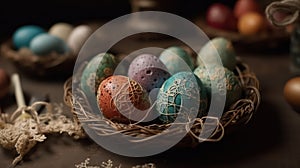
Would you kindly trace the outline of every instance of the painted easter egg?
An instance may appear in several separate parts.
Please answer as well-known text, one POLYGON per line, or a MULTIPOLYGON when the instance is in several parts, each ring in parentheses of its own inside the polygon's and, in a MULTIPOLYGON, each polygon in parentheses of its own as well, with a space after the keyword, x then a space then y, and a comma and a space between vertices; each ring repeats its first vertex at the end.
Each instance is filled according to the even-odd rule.
POLYGON ((176 121, 178 116, 178 122, 187 122, 187 117, 192 118, 204 116, 207 109, 207 105, 208 101, 206 91, 201 82, 192 72, 188 72, 184 71, 185 72, 179 72, 175 74, 165 81, 162 87, 161 87, 157 96, 156 109, 160 114, 159 119, 164 123, 170 123, 176 121))
POLYGON ((115 57, 115 56, 109 53, 99 53, 99 54, 95 56, 90 60, 89 60, 82 73, 81 79, 81 83, 80 84, 82 89, 86 95, 92 99, 95 99, 96 94, 99 84, 106 78, 112 75, 117 64, 115 57))
POLYGON ((209 64, 214 64, 212 65, 218 64, 219 59, 221 64, 222 63, 224 67, 228 68, 229 70, 233 70, 235 67, 237 62, 236 58, 236 54, 233 46, 231 41, 225 38, 221 37, 218 37, 214 38, 208 42, 203 46, 198 54, 197 59, 197 63, 198 65, 209 64))
POLYGON ((173 46, 166 49, 160 54, 159 59, 164 63, 168 70, 170 74, 174 74, 178 72, 185 71, 191 71, 194 69, 194 65, 192 57, 182 48, 177 46, 173 46))
POLYGON ((143 117, 140 117, 144 110, 148 109, 150 107, 150 103, 147 92, 143 88, 140 84, 133 80, 125 76, 121 75, 114 75, 107 78, 102 81, 98 88, 97 94, 97 98, 98 106, 103 115, 107 118, 113 120, 121 122, 128 122, 131 120, 139 120, 143 117))
POLYGON ((194 70, 194 74, 199 77, 199 78, 203 83, 203 84, 206 88, 208 93, 208 97, 211 98, 211 94, 216 94, 212 92, 212 87, 214 87, 215 86, 217 93, 222 95, 226 94, 225 97, 226 95, 225 107, 228 107, 238 100, 242 97, 242 88, 240 83, 237 77, 233 72, 222 66, 215 66, 210 69, 210 71, 207 70, 205 66, 200 65, 194 70), (212 84, 212 79, 214 83, 212 84))
POLYGON ((149 54, 142 54, 138 56, 130 63, 128 71, 128 77, 129 77, 134 80, 141 84, 148 92, 155 88, 160 88, 164 81, 170 77, 170 75, 167 70, 167 69, 163 63, 161 62, 157 56, 149 54))

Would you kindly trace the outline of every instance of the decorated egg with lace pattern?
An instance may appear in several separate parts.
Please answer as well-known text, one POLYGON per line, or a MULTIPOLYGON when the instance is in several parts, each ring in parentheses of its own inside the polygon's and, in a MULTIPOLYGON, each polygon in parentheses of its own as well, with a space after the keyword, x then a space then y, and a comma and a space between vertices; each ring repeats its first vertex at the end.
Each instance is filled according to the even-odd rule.
POLYGON ((98 106, 104 117, 113 120, 121 122, 127 122, 131 120, 140 121, 143 117, 144 111, 150 107, 150 103, 148 95, 146 91, 140 84, 133 80, 125 76, 121 75, 114 75, 107 78, 102 81, 98 88, 97 94, 97 98, 98 106))
POLYGON ((189 118, 201 117, 206 114, 208 100, 207 99, 207 94, 205 89, 202 84, 201 80, 191 72, 179 72, 173 75, 167 80, 164 83, 160 89, 157 96, 156 109, 160 114, 159 119, 164 123, 170 123, 176 120, 180 122, 186 123, 189 118))
POLYGON ((226 68, 222 66, 214 66, 208 71, 205 66, 201 65, 194 70, 194 74, 199 77, 203 83, 203 84, 207 89, 208 95, 211 99, 211 95, 216 93, 212 93, 212 87, 216 85, 217 93, 216 94, 224 94, 226 98, 225 105, 225 107, 228 107, 238 100, 242 97, 242 87, 237 77, 233 72, 226 68), (212 80, 214 83, 214 85, 212 85, 212 80))

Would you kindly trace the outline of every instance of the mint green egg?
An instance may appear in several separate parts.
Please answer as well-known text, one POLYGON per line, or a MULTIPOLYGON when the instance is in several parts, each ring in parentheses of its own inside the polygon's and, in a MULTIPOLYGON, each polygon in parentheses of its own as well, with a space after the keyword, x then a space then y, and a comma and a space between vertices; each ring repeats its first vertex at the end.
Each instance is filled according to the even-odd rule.
POLYGON ((103 80, 108 77, 112 75, 117 65, 116 61, 115 56, 109 53, 100 53, 92 58, 87 64, 82 73, 81 80, 80 84, 81 88, 86 95, 86 96, 91 98, 95 98, 97 91, 98 87, 103 80))
POLYGON ((160 54, 159 59, 164 63, 168 70, 170 74, 174 74, 178 72, 185 71, 193 71, 194 67, 193 59, 192 58, 183 48, 176 46, 172 46, 166 49, 160 54))
POLYGON ((204 63, 209 64, 214 64, 212 65, 218 64, 218 62, 222 63, 224 67, 228 68, 230 70, 236 69, 235 68, 237 62, 235 50, 231 41, 223 37, 216 37, 209 41, 203 46, 198 54, 197 59, 197 64, 199 65, 203 65, 204 63), (204 59, 205 61, 202 60, 204 59))
POLYGON ((209 73, 205 66, 201 65, 194 70, 194 74, 199 77, 207 91, 209 99, 211 99, 212 91, 212 82, 210 81, 214 80, 218 93, 222 95, 222 94, 226 94, 225 97, 226 95, 225 107, 228 107, 237 101, 242 97, 242 87, 238 78, 233 72, 226 68, 222 66, 213 66, 209 73), (224 80, 225 78, 225 82, 224 84, 224 80))

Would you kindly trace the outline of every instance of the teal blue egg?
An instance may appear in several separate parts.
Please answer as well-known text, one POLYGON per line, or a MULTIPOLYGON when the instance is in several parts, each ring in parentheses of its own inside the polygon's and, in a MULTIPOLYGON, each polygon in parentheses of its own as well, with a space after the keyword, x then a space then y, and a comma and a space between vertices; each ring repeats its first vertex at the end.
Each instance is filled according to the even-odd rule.
POLYGON ((160 54, 159 59, 164 63, 168 70, 170 74, 174 74, 178 72, 185 71, 191 71, 194 69, 194 65, 192 57, 182 48, 177 46, 172 46, 166 49, 160 54))
POLYGON ((179 72, 175 74, 165 81, 161 88, 160 88, 159 92, 157 96, 156 106, 156 110, 160 113, 159 119, 164 123, 170 123, 175 121, 177 117, 179 117, 177 121, 187 122, 187 117, 192 118, 204 116, 207 109, 207 105, 208 101, 206 91, 202 84, 201 80, 191 72, 184 72, 179 72))
POLYGON ((219 62, 223 64, 222 65, 232 71, 235 67, 237 62, 235 50, 231 41, 223 37, 216 37, 207 42, 201 49, 197 57, 197 64, 200 65, 205 64, 203 63, 210 64, 214 64, 212 65, 218 64, 217 61, 220 60, 219 62), (205 61, 202 60, 204 59, 205 61))
POLYGON ((96 96, 97 91, 98 87, 103 80, 112 75, 117 65, 116 61, 115 56, 109 53, 99 53, 99 54, 95 56, 90 60, 89 60, 82 73, 80 85, 81 85, 81 88, 86 95, 88 97, 96 100, 95 96, 96 96))
POLYGON ((47 32, 41 27, 34 25, 24 25, 26 26, 19 27, 13 34, 12 39, 13 45, 15 48, 16 49, 21 49, 19 48, 25 47, 29 48, 31 40, 36 36, 42 33, 43 33, 47 32))
POLYGON ((194 74, 199 77, 207 91, 209 99, 211 99, 212 91, 212 86, 216 86, 217 92, 222 95, 226 94, 225 96, 226 98, 225 105, 226 109, 228 107, 237 101, 242 97, 242 87, 238 78, 233 72, 226 68, 222 66, 215 66, 210 69, 210 71, 207 70, 205 66, 201 65, 194 70, 194 74), (214 81, 214 85, 212 85, 212 80, 214 81))
POLYGON ((68 48, 65 42, 61 39, 55 36, 51 35, 47 33, 43 33, 36 36, 31 40, 29 49, 35 54, 40 56, 47 55, 53 52, 60 54, 63 54, 67 52, 68 50, 68 48))

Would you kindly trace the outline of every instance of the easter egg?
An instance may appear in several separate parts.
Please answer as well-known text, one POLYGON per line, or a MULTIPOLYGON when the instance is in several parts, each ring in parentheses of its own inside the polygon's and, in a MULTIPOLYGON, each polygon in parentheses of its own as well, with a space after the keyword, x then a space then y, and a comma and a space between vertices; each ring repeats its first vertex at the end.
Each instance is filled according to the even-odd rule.
POLYGON ((97 98, 98 106, 104 117, 121 122, 127 122, 132 119, 137 119, 137 118, 141 119, 143 117, 137 117, 140 112, 149 108, 150 104, 149 99, 147 93, 139 83, 125 76, 121 75, 113 75, 103 80, 99 86, 97 93, 97 98))
POLYGON ((267 26, 266 21, 263 15, 259 13, 255 12, 248 12, 241 16, 238 22, 238 30, 240 34, 248 36, 255 35, 258 33, 260 33, 265 30, 267 26))
POLYGON ((213 3, 213 4, 209 6, 206 12, 206 16, 205 21, 206 19, 206 24, 214 28, 225 30, 235 30, 236 28, 236 23, 237 21, 235 17, 234 18, 234 14, 230 7, 221 3, 213 3))
POLYGON ((295 111, 300 112, 300 77, 294 77, 290 79, 285 83, 283 91, 283 94, 286 101, 295 111))
POLYGON ((48 32, 48 33, 52 35, 60 38, 66 42, 67 42, 67 40, 74 27, 70 24, 68 23, 60 22, 58 23, 57 23, 51 26, 48 32))
POLYGON ((21 49, 19 48, 25 47, 29 48, 31 40, 36 36, 42 33, 43 33, 47 32, 41 27, 34 25, 24 25, 26 26, 19 27, 13 34, 12 38, 13 46, 17 49, 21 49))
POLYGON ((59 54, 63 54, 67 52, 68 50, 68 48, 65 42, 61 39, 55 36, 51 35, 47 33, 42 33, 44 34, 40 34, 34 37, 30 43, 30 45, 29 47, 32 52, 37 55, 47 55, 53 52, 55 52, 59 54))
POLYGON ((170 75, 167 70, 167 69, 163 63, 161 62, 157 56, 149 54, 142 54, 138 56, 130 63, 128 70, 128 77, 136 81, 141 84, 141 86, 147 90, 149 93, 152 89, 156 88, 160 88, 164 81, 170 77, 170 75))
POLYGON ((159 59, 164 63, 168 70, 170 74, 174 74, 178 72, 185 71, 190 71, 194 69, 194 66, 192 56, 189 55, 183 48, 176 46, 171 46, 166 49, 160 54, 159 59))
POLYGON ((194 70, 194 74, 199 77, 199 78, 202 82, 208 93, 208 96, 211 100, 211 96, 216 93, 212 92, 212 87, 215 86, 217 90, 217 94, 226 96, 225 107, 227 108, 242 97, 242 87, 237 77, 233 72, 222 66, 215 66, 208 71, 205 66, 201 65, 194 70), (214 82, 214 85, 212 85, 212 82, 214 82))
POLYGON ((115 57, 115 56, 109 53, 99 53, 99 54, 95 56, 90 60, 89 60, 82 73, 80 84, 81 88, 86 95, 88 97, 92 99, 96 99, 95 98, 99 84, 106 78, 112 75, 117 64, 115 57))
POLYGON ((156 106, 156 110, 160 113, 159 119, 164 123, 170 123, 175 121, 179 116, 178 121, 187 122, 187 117, 191 118, 200 117, 206 114, 208 100, 207 97, 207 93, 205 89, 202 84, 201 80, 191 72, 183 71, 185 72, 179 72, 175 74, 165 81, 162 87, 161 87, 157 96, 156 106))
POLYGON ((88 38, 92 33, 92 29, 87 25, 78 25, 72 30, 67 40, 67 43, 70 48, 71 48, 74 53, 79 53, 80 50, 83 45, 88 38))
POLYGON ((237 0, 235 4, 234 5, 233 9, 234 15, 236 18, 240 18, 243 15, 249 12, 262 12, 261 8, 258 2, 259 1, 253 0, 237 0))
POLYGON ((10 85, 11 81, 10 83, 10 79, 8 74, 5 69, 0 68, 0 99, 1 99, 7 95, 9 91, 10 85))
POLYGON ((236 57, 236 53, 233 46, 231 41, 223 37, 215 37, 209 41, 203 46, 198 54, 197 59, 197 61, 198 65, 202 65, 205 63, 214 65, 218 63, 219 58, 224 67, 229 68, 227 69, 232 70, 235 68, 237 61, 236 57))

